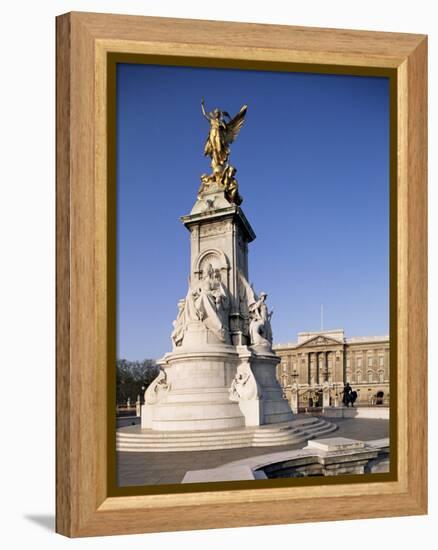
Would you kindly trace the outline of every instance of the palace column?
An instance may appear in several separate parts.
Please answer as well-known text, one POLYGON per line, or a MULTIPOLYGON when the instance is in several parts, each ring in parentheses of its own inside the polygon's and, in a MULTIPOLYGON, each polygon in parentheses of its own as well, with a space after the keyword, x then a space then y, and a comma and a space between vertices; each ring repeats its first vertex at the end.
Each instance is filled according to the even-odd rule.
POLYGON ((346 369, 344 351, 342 348, 339 352, 339 368, 337 373, 336 382, 340 382, 344 383, 345 382, 346 374, 346 369))
MULTIPOLYGON (((340 351, 340 367, 341 365, 340 371, 341 375, 339 381, 343 384, 345 384, 346 380, 346 368, 347 370, 346 363, 346 351, 344 347, 344 345, 340 351)), ((350 359, 350 370, 351 368, 351 357, 350 359)))

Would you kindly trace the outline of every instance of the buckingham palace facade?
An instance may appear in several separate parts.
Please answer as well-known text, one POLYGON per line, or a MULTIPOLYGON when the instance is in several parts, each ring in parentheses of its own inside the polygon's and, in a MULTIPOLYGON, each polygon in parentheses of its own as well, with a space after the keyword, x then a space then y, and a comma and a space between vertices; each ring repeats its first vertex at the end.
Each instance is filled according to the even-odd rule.
POLYGON ((276 344, 274 348, 281 361, 277 368, 277 377, 284 390, 286 397, 289 399, 293 387, 298 389, 298 407, 305 408, 312 406, 322 406, 322 394, 324 386, 330 388, 330 406, 338 406, 342 398, 341 392, 345 383, 349 382, 358 395, 357 402, 358 406, 389 405, 390 348, 388 336, 378 336, 345 338, 343 329, 314 332, 300 332, 296 343, 276 344))

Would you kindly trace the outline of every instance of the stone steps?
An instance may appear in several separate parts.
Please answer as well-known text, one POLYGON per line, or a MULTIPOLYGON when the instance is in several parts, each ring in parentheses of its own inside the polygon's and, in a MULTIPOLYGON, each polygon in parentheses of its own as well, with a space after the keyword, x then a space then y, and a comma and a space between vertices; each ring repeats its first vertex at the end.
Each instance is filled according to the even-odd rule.
POLYGON ((159 447, 142 444, 135 445, 129 444, 117 444, 117 451, 128 452, 171 452, 194 451, 217 450, 238 448, 247 447, 251 447, 251 440, 246 441, 232 443, 227 441, 215 443, 211 442, 202 442, 187 444, 183 444, 179 443, 177 447, 172 444, 164 444, 160 442, 159 447))
POLYGON ((264 438, 261 434, 256 433, 254 436, 252 446, 256 447, 295 444, 301 443, 319 436, 333 432, 337 429, 337 425, 327 422, 319 423, 312 428, 304 431, 300 431, 286 435, 280 434, 277 436, 272 436, 268 438, 264 438))
POLYGON ((121 438, 117 438, 117 444, 127 446, 158 446, 162 447, 169 446, 194 446, 209 443, 217 444, 225 441, 231 444, 235 442, 239 444, 244 441, 246 441, 250 447, 253 438, 250 434, 239 436, 202 438, 198 438, 194 436, 188 436, 186 440, 181 438, 175 439, 170 438, 166 439, 157 439, 147 438, 142 439, 138 438, 137 439, 129 438, 125 439, 121 438))
POLYGON ((292 445, 304 442, 315 437, 332 432, 337 429, 337 425, 320 418, 307 418, 289 422, 250 428, 237 428, 228 430, 208 431, 162 432, 147 430, 143 430, 138 426, 121 428, 117 431, 116 440, 116 450, 126 452, 145 452, 215 450, 248 447, 262 447, 292 445))
POLYGON ((129 426, 117 431, 117 439, 133 441, 134 440, 145 441, 149 440, 153 441, 162 440, 186 440, 192 438, 199 439, 207 438, 219 439, 222 437, 230 438, 235 437, 241 438, 245 433, 251 438, 255 436, 260 437, 283 434, 295 434, 302 433, 304 428, 310 428, 328 423, 318 418, 313 417, 301 422, 288 422, 280 424, 271 425, 267 425, 251 428, 234 428, 225 430, 191 431, 165 431, 141 430, 137 424, 134 428, 129 426))

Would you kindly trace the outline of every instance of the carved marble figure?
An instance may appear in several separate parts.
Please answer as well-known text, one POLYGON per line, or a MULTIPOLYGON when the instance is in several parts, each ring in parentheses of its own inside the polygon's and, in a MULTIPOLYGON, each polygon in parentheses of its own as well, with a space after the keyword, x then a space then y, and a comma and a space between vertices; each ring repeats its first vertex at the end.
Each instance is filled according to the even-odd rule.
POLYGON ((148 387, 145 392, 144 397, 146 404, 154 404, 161 400, 164 395, 168 393, 170 389, 170 385, 167 380, 166 372, 162 369, 160 369, 158 375, 154 380, 148 387))
POLYGON ((176 319, 173 323, 174 329, 171 335, 172 340, 175 346, 180 346, 182 343, 187 325, 186 313, 186 309, 185 307, 186 301, 183 299, 178 302, 178 314, 176 319))
POLYGON ((259 389, 255 378, 248 363, 243 363, 238 366, 236 374, 232 382, 229 392, 231 401, 237 401, 244 400, 249 401, 257 399, 259 396, 259 389))
POLYGON ((263 291, 258 298, 252 286, 248 282, 241 272, 239 272, 239 279, 241 284, 239 298, 239 311, 243 318, 247 320, 248 326, 248 336, 252 345, 264 345, 271 348, 273 339, 271 324, 271 319, 273 311, 269 312, 266 302, 267 294, 263 291))
POLYGON ((230 298, 228 290, 221 280, 220 269, 215 269, 208 263, 201 279, 190 286, 185 300, 180 301, 179 306, 179 310, 177 318, 174 322, 174 329, 172 335, 172 339, 175 346, 182 346, 184 335, 190 322, 196 321, 201 322, 218 337, 220 341, 227 342, 229 339, 229 324, 230 298))
POLYGON ((250 314, 251 318, 250 327, 251 344, 267 344, 272 345, 272 330, 270 321, 274 311, 269 312, 266 302, 267 294, 262 292, 259 298, 250 308, 250 314))

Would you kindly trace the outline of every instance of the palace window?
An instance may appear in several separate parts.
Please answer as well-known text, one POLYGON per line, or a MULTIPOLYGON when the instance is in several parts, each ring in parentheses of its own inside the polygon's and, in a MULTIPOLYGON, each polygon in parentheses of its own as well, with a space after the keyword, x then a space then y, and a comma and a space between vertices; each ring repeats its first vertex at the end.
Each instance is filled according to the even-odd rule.
POLYGON ((379 366, 382 367, 384 366, 384 358, 381 354, 381 356, 379 356, 379 366))
POLYGON ((384 372, 383 370, 379 370, 378 374, 379 380, 379 382, 384 382, 384 372))
POLYGON ((368 358, 368 367, 374 366, 373 365, 373 359, 370 355, 368 358))
POLYGON ((361 371, 357 371, 356 374, 356 381, 357 383, 361 383, 362 379, 362 375, 361 371))
POLYGON ((368 371, 367 376, 368 374, 368 383, 372 383, 373 381, 373 373, 372 371, 368 371))
POLYGON ((362 366, 362 357, 357 357, 357 367, 361 368, 362 366))

